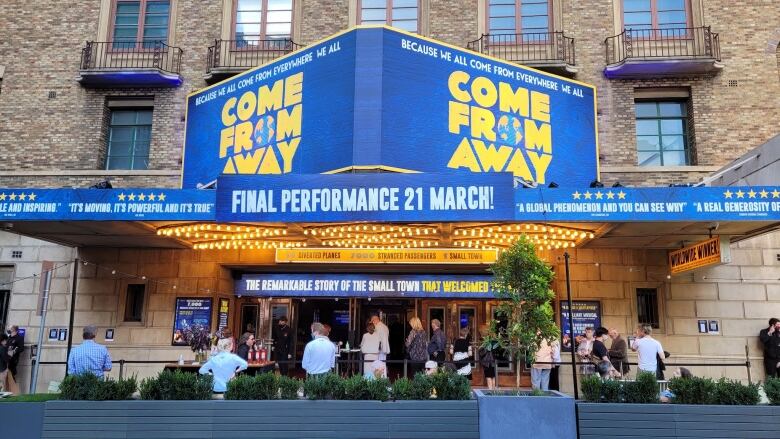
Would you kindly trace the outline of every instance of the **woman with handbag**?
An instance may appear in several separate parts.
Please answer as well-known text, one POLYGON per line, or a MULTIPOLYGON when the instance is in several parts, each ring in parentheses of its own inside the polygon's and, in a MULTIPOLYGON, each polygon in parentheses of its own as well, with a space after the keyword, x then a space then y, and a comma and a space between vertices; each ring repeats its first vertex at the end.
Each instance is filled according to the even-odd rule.
POLYGON ((412 328, 407 337, 405 342, 408 358, 410 361, 410 368, 412 377, 417 373, 422 371, 425 363, 428 359, 428 354, 427 350, 428 342, 428 337, 423 328, 421 320, 415 316, 410 319, 409 323, 412 328))

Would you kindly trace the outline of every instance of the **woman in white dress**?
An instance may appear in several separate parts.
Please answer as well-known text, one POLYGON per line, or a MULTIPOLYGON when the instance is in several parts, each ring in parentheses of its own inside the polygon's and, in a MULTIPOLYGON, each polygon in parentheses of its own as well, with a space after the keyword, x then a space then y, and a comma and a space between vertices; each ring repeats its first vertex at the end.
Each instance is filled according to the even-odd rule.
POLYGON ((378 355, 381 339, 379 334, 375 332, 375 328, 372 323, 368 323, 366 329, 367 332, 363 334, 360 346, 361 351, 363 355, 364 365, 364 376, 369 379, 374 379, 374 361, 378 359, 378 355))

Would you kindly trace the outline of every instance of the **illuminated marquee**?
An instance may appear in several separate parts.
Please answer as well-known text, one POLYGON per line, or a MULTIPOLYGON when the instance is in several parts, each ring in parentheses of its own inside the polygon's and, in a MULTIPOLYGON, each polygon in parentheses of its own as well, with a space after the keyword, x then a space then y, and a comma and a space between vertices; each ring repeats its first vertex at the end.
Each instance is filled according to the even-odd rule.
POLYGON ((473 172, 511 172, 518 177, 544 184, 547 170, 552 160, 552 134, 550 122, 550 95, 504 82, 497 83, 486 77, 480 76, 473 78, 466 72, 457 70, 449 76, 448 89, 453 99, 449 103, 449 132, 462 136, 447 166, 451 168, 465 168, 473 172), (498 103, 498 113, 491 110, 498 103))

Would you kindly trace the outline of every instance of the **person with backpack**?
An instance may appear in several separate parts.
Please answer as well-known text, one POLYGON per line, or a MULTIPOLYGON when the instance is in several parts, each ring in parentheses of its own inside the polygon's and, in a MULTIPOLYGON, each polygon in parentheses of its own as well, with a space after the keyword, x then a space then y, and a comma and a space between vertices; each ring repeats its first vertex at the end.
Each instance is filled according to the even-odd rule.
MULTIPOLYGON (((483 369, 483 373, 486 378, 488 389, 496 389, 496 362, 494 353, 498 348, 498 343, 494 340, 489 340, 480 347, 478 351, 478 360, 483 369)), ((480 327, 480 333, 484 340, 489 337, 489 329, 487 325, 480 327)))

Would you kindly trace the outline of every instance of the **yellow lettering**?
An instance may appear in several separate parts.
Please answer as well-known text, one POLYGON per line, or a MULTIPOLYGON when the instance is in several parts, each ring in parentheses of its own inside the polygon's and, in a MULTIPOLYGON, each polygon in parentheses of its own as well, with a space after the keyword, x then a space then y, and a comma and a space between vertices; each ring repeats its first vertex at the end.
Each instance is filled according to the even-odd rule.
POLYGON ((550 124, 542 123, 538 128, 535 121, 526 118, 524 125, 525 137, 525 147, 529 150, 535 150, 549 154, 552 153, 551 128, 550 124))
POLYGON ((255 174, 266 150, 266 146, 258 149, 245 155, 238 154, 233 157, 235 161, 236 169, 238 174, 255 174))
POLYGON ((460 84, 465 84, 469 79, 470 77, 468 73, 461 71, 453 71, 449 77, 448 82, 448 87, 451 94, 454 98, 461 102, 467 103, 471 101, 471 97, 468 92, 460 88, 460 84))
POLYGON ((528 117, 529 94, 528 89, 520 87, 515 91, 512 90, 511 85, 501 82, 499 85, 499 108, 501 112, 512 112, 524 117, 528 117))
POLYGON ((453 101, 449 101, 449 132, 455 134, 459 134, 461 125, 468 125, 469 107, 463 103, 453 101))
POLYGON ((298 137, 293 139, 288 142, 284 141, 277 143, 280 153, 282 157, 284 169, 284 173, 288 173, 291 172, 292 162, 300 142, 300 137, 298 137))
POLYGON ((285 79, 285 84, 284 105, 286 107, 300 103, 302 99, 303 72, 299 72, 285 79))
POLYGON ((280 79, 274 83, 270 89, 267 85, 261 86, 258 90, 258 96, 257 115, 262 115, 271 110, 282 108, 283 105, 284 81, 280 79))
POLYGON ((473 139, 472 142, 478 158, 483 170, 486 172, 494 171, 498 172, 502 171, 512 152, 513 148, 506 146, 502 146, 496 150, 495 144, 490 144, 487 147, 485 143, 479 140, 473 139))
POLYGON ((235 106, 237 99, 234 97, 230 97, 226 102, 222 110, 222 124, 225 126, 231 126, 235 124, 236 118, 234 114, 231 114, 231 111, 235 106))
POLYGON ((471 92, 476 102, 483 107, 491 107, 497 102, 497 90, 491 80, 485 77, 478 77, 471 83, 471 92))
POLYGON ((246 91, 241 97, 238 102, 237 111, 237 115, 240 120, 245 121, 251 117, 255 110, 257 102, 257 98, 255 94, 251 91, 246 91))
POLYGON ((235 145, 234 150, 236 154, 244 150, 251 150, 253 146, 252 136, 253 130, 253 125, 251 121, 247 121, 236 125, 235 134, 235 145))
POLYGON ((232 158, 228 158, 228 159, 222 172, 224 174, 234 174, 236 173, 235 166, 234 166, 232 158))
POLYGON ((495 131, 493 129, 495 125, 495 117, 491 110, 479 107, 473 106, 471 108, 471 134, 472 138, 481 138, 484 136, 487 140, 495 141, 496 137, 495 131))
POLYGON ((531 118, 544 122, 550 122, 550 113, 549 95, 535 91, 531 92, 531 118))
POLYGON ((477 160, 474 154, 467 138, 464 138, 460 143, 450 160, 447 166, 450 168, 458 168, 465 167, 474 172, 480 172, 481 170, 477 160))
POLYGON ((227 149, 233 145, 233 139, 235 127, 229 126, 221 130, 220 137, 220 148, 219 157, 224 158, 227 154, 227 149))
POLYGON ((552 155, 548 154, 543 154, 532 151, 528 151, 528 155, 535 172, 536 176, 536 182, 540 184, 545 183, 546 172, 550 164, 552 159, 552 155))
POLYGON ((298 104, 293 107, 291 112, 289 112, 285 109, 280 110, 277 114, 277 141, 291 137, 301 136, 302 106, 302 104, 298 104))
POLYGON ((267 152, 262 161, 259 168, 258 174, 281 174, 281 170, 273 148, 269 147, 267 152))
POLYGON ((533 181, 533 176, 532 178, 531 172, 524 158, 520 149, 516 149, 505 171, 512 172, 515 176, 520 177, 528 181, 533 181))

